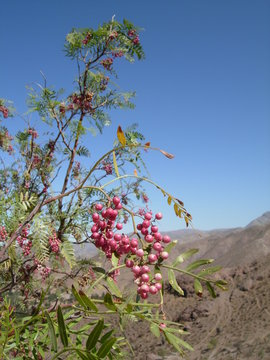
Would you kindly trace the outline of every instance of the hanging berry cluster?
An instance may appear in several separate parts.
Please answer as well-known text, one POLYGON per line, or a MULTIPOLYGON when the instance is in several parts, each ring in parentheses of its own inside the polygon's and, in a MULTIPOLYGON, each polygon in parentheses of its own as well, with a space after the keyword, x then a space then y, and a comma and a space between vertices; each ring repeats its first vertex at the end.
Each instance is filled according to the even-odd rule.
POLYGON ((57 237, 57 236, 55 232, 52 237, 49 238, 49 244, 51 251, 55 253, 59 253, 60 249, 60 241, 57 237))
POLYGON ((30 226, 28 223, 22 230, 20 235, 17 238, 17 242, 18 244, 21 248, 23 252, 24 256, 26 256, 30 255, 32 246, 32 241, 29 239, 28 238, 30 226))
MULTIPOLYGON (((164 250, 164 246, 171 242, 171 238, 167 235, 162 236, 155 222, 162 219, 162 213, 157 213, 154 217, 150 211, 144 214, 142 223, 138 224, 137 228, 141 235, 137 234, 137 237, 130 237, 123 233, 117 232, 123 230, 123 224, 116 221, 122 206, 119 197, 115 196, 112 201, 113 205, 105 208, 99 203, 95 205, 95 211, 92 215, 92 219, 94 223, 91 229, 92 234, 91 237, 93 239, 95 246, 103 251, 108 259, 111 259, 113 254, 118 258, 118 264, 120 265, 122 256, 125 255, 125 263, 126 267, 131 269, 135 278, 135 282, 138 286, 138 292, 143 299, 147 298, 149 293, 156 294, 162 287, 161 283, 162 277, 160 273, 152 275, 149 265, 159 265, 168 258, 169 254, 164 250)), ((113 279, 119 273, 112 273, 113 279)))
POLYGON ((5 226, 0 226, 0 242, 5 242, 7 239, 7 232, 5 228, 5 226))

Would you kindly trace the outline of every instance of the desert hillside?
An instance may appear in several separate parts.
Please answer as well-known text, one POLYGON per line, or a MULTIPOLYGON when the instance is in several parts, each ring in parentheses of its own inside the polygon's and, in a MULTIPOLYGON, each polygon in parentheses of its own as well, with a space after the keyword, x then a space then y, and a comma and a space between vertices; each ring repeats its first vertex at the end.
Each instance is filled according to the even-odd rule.
MULTIPOLYGON (((204 296, 200 299, 194 294, 192 281, 183 277, 178 278, 179 283, 187 293, 187 298, 181 297, 167 289, 166 294, 166 311, 170 320, 181 322, 190 333, 185 339, 194 347, 194 352, 187 354, 187 360, 247 360, 270 359, 270 221, 270 211, 243 228, 220 230, 215 230, 207 232, 192 231, 175 231, 170 234, 174 239, 178 239, 177 248, 174 255, 189 248, 200 248, 199 256, 205 258, 215 258, 217 264, 221 264, 224 268, 222 273, 229 283, 229 290, 220 294, 216 299, 211 299, 205 290, 204 296)), ((158 341, 149 334, 145 342, 145 334, 149 332, 146 324, 136 323, 129 326, 129 334, 136 351, 136 359, 162 360, 177 360, 179 356, 170 352, 169 348, 164 344, 162 336, 158 341)))

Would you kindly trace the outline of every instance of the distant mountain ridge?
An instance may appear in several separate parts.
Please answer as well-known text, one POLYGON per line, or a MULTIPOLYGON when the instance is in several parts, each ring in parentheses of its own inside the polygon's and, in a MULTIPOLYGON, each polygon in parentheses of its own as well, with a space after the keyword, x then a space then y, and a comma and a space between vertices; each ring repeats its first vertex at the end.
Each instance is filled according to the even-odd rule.
MULTIPOLYGON (((261 216, 250 222, 247 226, 235 228, 208 230, 206 231, 190 229, 184 229, 166 232, 170 236, 172 240, 179 240, 171 256, 174 257, 178 254, 191 248, 198 248, 200 251, 196 257, 213 258, 221 265, 225 267, 230 267, 244 264, 259 258, 270 253, 270 210, 261 216)), ((85 244, 84 246, 74 245, 76 257, 81 258, 91 258, 97 254, 97 249, 91 244, 85 244)))

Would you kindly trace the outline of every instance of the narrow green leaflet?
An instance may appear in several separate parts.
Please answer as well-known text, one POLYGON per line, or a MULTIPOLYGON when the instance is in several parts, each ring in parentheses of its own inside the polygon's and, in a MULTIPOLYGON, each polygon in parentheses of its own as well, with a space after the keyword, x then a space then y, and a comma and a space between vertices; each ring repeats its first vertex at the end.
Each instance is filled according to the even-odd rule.
POLYGON ((197 249, 191 249, 179 255, 173 263, 172 265, 175 267, 176 266, 181 263, 182 263, 189 258, 195 254, 200 250, 197 249))
POLYGON ((100 342, 102 344, 109 339, 114 331, 115 330, 110 330, 101 337, 100 342))
POLYGON ((182 347, 188 350, 192 351, 193 349, 189 344, 180 338, 175 336, 174 334, 166 332, 164 332, 164 334, 167 340, 182 356, 184 355, 184 351, 180 348, 182 347))
POLYGON ((213 298, 216 298, 216 294, 214 289, 211 284, 207 281, 206 284, 206 286, 210 294, 213 298))
POLYGON ((122 294, 120 290, 117 286, 113 279, 111 277, 107 277, 106 280, 108 287, 112 294, 120 298, 122 298, 122 294))
POLYGON ((58 326, 60 337, 62 343, 66 348, 68 345, 68 339, 66 331, 66 328, 62 311, 61 307, 59 304, 57 311, 58 326))
POLYGON ((221 270, 223 268, 220 266, 214 266, 216 267, 211 267, 204 269, 200 272, 199 271, 198 276, 210 275, 221 270))
POLYGON ((108 293, 106 293, 104 297, 104 304, 108 309, 113 310, 117 310, 117 308, 112 299, 112 296, 108 293))
POLYGON ((195 293, 200 296, 202 295, 203 289, 201 283, 198 279, 194 279, 194 285, 195 293))
POLYGON ((181 296, 184 296, 184 292, 180 286, 178 284, 174 273, 172 269, 169 269, 168 272, 168 279, 170 284, 174 290, 178 292, 181 296))
POLYGON ((186 267, 186 271, 191 271, 198 268, 198 267, 212 263, 215 260, 211 259, 201 259, 199 260, 198 260, 192 263, 186 267))
POLYGON ((77 291, 75 287, 72 285, 72 292, 74 296, 78 302, 82 307, 87 308, 84 302, 77 291))
POLYGON ((117 267, 119 259, 114 253, 112 253, 112 257, 111 260, 113 267, 117 267))
POLYGON ((54 326, 49 314, 46 310, 45 313, 45 315, 47 319, 48 326, 48 330, 51 342, 51 347, 52 351, 57 352, 57 341, 54 326))
POLYGON ((99 350, 97 354, 98 358, 103 358, 107 356, 107 355, 110 351, 117 339, 115 338, 111 338, 109 339, 103 344, 102 345, 99 350))
POLYGON ((79 295, 81 298, 86 307, 87 308, 88 308, 96 312, 98 312, 98 308, 97 307, 89 297, 87 297, 87 295, 81 290, 79 290, 79 295))
POLYGON ((94 328, 90 334, 87 340, 86 345, 86 349, 89 350, 93 349, 96 345, 99 338, 104 327, 104 320, 102 319, 100 320, 99 320, 94 328))
POLYGON ((177 242, 177 240, 174 240, 170 242, 164 249, 164 251, 168 252, 169 254, 171 250, 176 246, 177 242))
POLYGON ((79 357, 83 360, 89 360, 89 358, 81 352, 81 351, 77 349, 76 352, 78 356, 79 354, 79 357))
POLYGON ((160 337, 160 330, 159 326, 155 323, 151 323, 150 328, 150 330, 155 337, 160 337))

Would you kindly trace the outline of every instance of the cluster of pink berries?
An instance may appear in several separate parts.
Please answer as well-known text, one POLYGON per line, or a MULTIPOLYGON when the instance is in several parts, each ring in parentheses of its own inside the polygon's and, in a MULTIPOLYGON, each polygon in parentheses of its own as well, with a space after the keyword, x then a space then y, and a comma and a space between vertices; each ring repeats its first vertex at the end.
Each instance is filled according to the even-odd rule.
POLYGON ((28 238, 30 226, 28 223, 22 230, 20 235, 16 238, 18 244, 21 248, 23 252, 24 256, 26 256, 30 255, 32 246, 32 241, 29 239, 28 238))
POLYGON ((105 59, 100 62, 103 67, 107 70, 110 71, 113 63, 113 59, 109 57, 105 59))
MULTIPOLYGON (((135 283, 138 285, 137 292, 141 297, 143 299, 147 299, 149 294, 155 295, 156 293, 162 289, 162 277, 161 273, 156 273, 151 280, 150 275, 151 277, 151 271, 149 266, 145 265, 140 266, 136 265, 132 267, 132 271, 134 274, 135 279, 135 283)), ((125 266, 129 267, 129 262, 127 265, 128 259, 125 266)))
POLYGON ((124 55, 123 51, 118 51, 120 52, 112 52, 112 56, 115 58, 119 58, 123 56, 124 55))
POLYGON ((40 264, 37 265, 37 270, 39 271, 41 275, 43 280, 44 280, 48 277, 51 272, 51 268, 48 267, 40 264))
POLYGON ((132 40, 133 44, 135 45, 139 44, 139 37, 136 32, 136 30, 132 29, 133 30, 129 30, 128 35, 132 40))
POLYGON ((32 164, 33 168, 39 166, 41 162, 41 158, 37 155, 34 155, 33 157, 32 164))
POLYGON ((100 91, 102 91, 106 90, 109 80, 109 77, 106 76, 102 78, 100 82, 100 91))
POLYGON ((109 39, 112 40, 116 39, 118 36, 118 35, 117 31, 112 31, 109 36, 109 39))
POLYGON ((66 109, 63 103, 62 106, 62 111, 60 107, 60 111, 65 112, 63 111, 69 110, 73 110, 74 108, 74 106, 78 108, 80 108, 88 112, 89 111, 94 111, 92 105, 93 94, 92 92, 88 92, 84 95, 79 95, 75 93, 71 97, 72 104, 69 104, 66 109))
MULTIPOLYGON (((138 239, 134 237, 130 238, 125 234, 117 232, 123 230, 123 224, 116 221, 119 211, 123 207, 119 197, 115 196, 112 200, 113 205, 105 208, 99 203, 95 205, 95 211, 92 215, 92 219, 94 223, 91 229, 92 234, 91 237, 94 240, 95 246, 103 251, 108 259, 111 259, 113 253, 119 259, 117 264, 120 264, 121 256, 126 255, 125 266, 131 269, 135 277, 135 282, 138 286, 138 292, 142 299, 146 299, 149 293, 154 295, 160 290, 162 286, 160 282, 162 280, 162 276, 159 272, 152 277, 149 265, 159 264, 168 258, 169 254, 164 250, 164 246, 172 241, 168 235, 162 236, 154 222, 162 219, 162 214, 158 213, 153 217, 151 212, 145 212, 143 222, 137 225, 137 229, 141 232, 147 245, 140 247, 138 239)), ((114 279, 119 271, 110 274, 114 279)))
POLYGON ((35 139, 38 137, 38 134, 36 130, 31 128, 28 130, 28 134, 32 136, 34 140, 35 139))
POLYGON ((0 106, 0 113, 1 111, 3 113, 3 117, 6 118, 8 118, 9 113, 8 108, 7 108, 4 106, 0 106))
POLYGON ((102 164, 102 171, 103 169, 106 173, 108 175, 112 174, 112 170, 113 168, 111 163, 107 161, 103 161, 102 164))
POLYGON ((82 41, 83 46, 84 45, 87 45, 89 42, 92 36, 91 33, 88 32, 85 37, 82 41))
POLYGON ((5 226, 0 226, 0 242, 5 242, 7 238, 7 232, 5 228, 5 226))
POLYGON ((49 238, 49 243, 51 251, 55 253, 59 253, 60 249, 60 241, 57 237, 56 233, 54 233, 52 237, 49 238))

